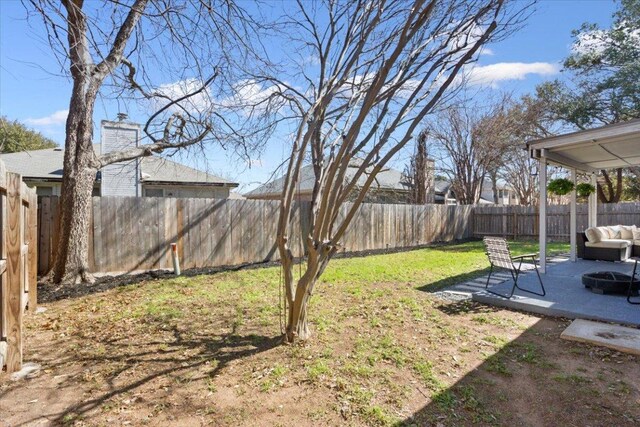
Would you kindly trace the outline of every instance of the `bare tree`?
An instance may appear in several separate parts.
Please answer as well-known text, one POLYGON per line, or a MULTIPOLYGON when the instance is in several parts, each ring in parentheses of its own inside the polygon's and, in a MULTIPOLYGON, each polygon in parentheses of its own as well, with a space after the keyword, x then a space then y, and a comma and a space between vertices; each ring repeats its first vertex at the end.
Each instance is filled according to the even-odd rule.
POLYGON ((556 131, 553 124, 554 120, 549 117, 546 105, 538 98, 526 95, 516 102, 510 102, 505 113, 505 125, 510 131, 508 146, 501 160, 501 166, 498 173, 499 177, 510 185, 514 190, 521 205, 535 205, 539 202, 537 198, 538 180, 538 162, 530 157, 529 152, 524 148, 526 140, 538 139, 552 136, 556 131))
POLYGON ((94 2, 79 0, 24 0, 30 15, 40 17, 47 29, 49 45, 73 82, 66 128, 63 181, 61 194, 60 237, 50 278, 57 283, 93 280, 88 271, 88 222, 91 212, 91 195, 97 171, 106 165, 162 152, 198 146, 211 141, 246 150, 251 139, 269 126, 265 123, 246 125, 253 116, 252 112, 241 112, 233 101, 235 81, 240 78, 237 70, 259 57, 249 48, 255 22, 231 0, 141 0, 94 2), (147 139, 146 143, 128 150, 99 155, 92 150, 95 102, 99 99, 114 98, 126 106, 127 102, 141 102, 150 113, 144 128, 147 139))
POLYGON ((343 236, 376 176, 393 156, 406 145, 424 118, 453 93, 452 89, 460 83, 461 69, 475 59, 481 45, 504 36, 519 25, 527 15, 528 5, 497 0, 445 1, 409 1, 365 0, 310 3, 299 0, 297 12, 287 18, 287 34, 291 35, 291 43, 314 60, 292 63, 292 80, 297 77, 298 85, 279 80, 275 83, 291 105, 297 120, 292 138, 292 149, 283 188, 278 228, 278 246, 283 267, 288 313, 286 335, 288 341, 305 340, 311 335, 308 326, 308 303, 316 283, 340 245, 343 236), (307 161, 311 162, 315 175, 309 233, 304 239, 306 269, 299 279, 293 280, 294 255, 290 246, 291 218, 301 168, 307 161))
POLYGON ((500 175, 504 181, 508 183, 515 192, 520 204, 526 206, 537 205, 538 201, 537 195, 538 171, 538 164, 537 160, 531 158, 527 150, 521 147, 512 147, 505 156, 500 175))
POLYGON ((438 161, 440 170, 449 178, 457 201, 461 204, 475 204, 479 202, 485 180, 494 171, 496 175, 504 154, 509 145, 512 129, 505 112, 507 103, 506 98, 492 102, 488 101, 489 105, 480 105, 476 103, 464 102, 453 105, 436 115, 427 126, 427 130, 436 152, 439 153, 438 161))
POLYGON ((434 162, 428 157, 427 142, 427 134, 423 130, 416 139, 415 152, 409 162, 404 174, 410 187, 409 199, 409 203, 422 205, 420 204, 434 203, 435 190, 434 187, 434 162))

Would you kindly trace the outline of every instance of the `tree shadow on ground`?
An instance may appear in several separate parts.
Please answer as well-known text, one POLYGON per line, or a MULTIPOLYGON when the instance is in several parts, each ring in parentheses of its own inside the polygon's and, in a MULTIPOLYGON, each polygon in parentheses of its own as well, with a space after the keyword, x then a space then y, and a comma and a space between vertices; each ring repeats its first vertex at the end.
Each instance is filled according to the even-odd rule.
POLYGON ((483 276, 489 274, 489 268, 488 264, 486 268, 478 269, 468 272, 446 277, 442 279, 432 282, 416 288, 417 290, 429 293, 437 292, 447 287, 463 283, 483 276))
POLYGON ((640 407, 636 404, 640 396, 640 371, 634 368, 640 361, 638 356, 627 355, 613 350, 560 340, 559 335, 568 323, 547 319, 541 319, 510 342, 497 334, 485 337, 487 349, 480 350, 486 357, 483 363, 470 371, 450 386, 431 387, 428 403, 399 424, 410 426, 437 426, 518 425, 522 426, 555 425, 598 425, 637 426, 640 421, 640 407))
MULTIPOLYGON (((99 408, 116 398, 128 395, 132 392, 137 391, 157 380, 180 380, 181 376, 188 376, 190 381, 201 379, 214 378, 232 362, 271 350, 282 344, 282 335, 271 337, 253 334, 239 335, 234 330, 229 333, 216 335, 194 334, 173 325, 164 330, 172 334, 173 340, 150 339, 146 341, 131 343, 128 338, 100 340, 99 345, 109 351, 98 350, 82 355, 70 355, 55 362, 46 364, 47 369, 64 371, 71 359, 76 366, 91 367, 113 367, 103 379, 106 390, 100 391, 99 396, 70 405, 61 411, 47 414, 42 414, 22 424, 29 425, 45 418, 53 425, 62 425, 71 420, 92 416, 88 412, 99 408), (144 375, 137 375, 136 371, 140 366, 144 366, 144 375)), ((59 388, 77 388, 77 379, 70 378, 60 384, 59 388)), ((5 398, 20 385, 16 385, 0 393, 0 399, 5 398)), ((83 396, 80 391, 77 396, 83 396)))
MULTIPOLYGON (((106 276, 98 277, 93 284, 81 283, 56 287, 49 284, 40 283, 38 289, 38 303, 47 303, 65 299, 81 297, 86 295, 104 292, 116 288, 126 286, 139 284, 144 282, 173 279, 177 277, 172 270, 153 270, 151 271, 134 274, 127 273, 111 276, 106 276)), ((192 277, 202 275, 215 275, 220 273, 263 268, 279 266, 279 262, 265 261, 266 262, 250 263, 233 266, 228 266, 196 268, 181 271, 181 276, 188 277, 192 277)))
POLYGON ((450 303, 446 302, 433 306, 443 313, 452 316, 456 316, 470 314, 487 314, 500 312, 506 310, 503 308, 478 303, 468 299, 462 300, 450 303))

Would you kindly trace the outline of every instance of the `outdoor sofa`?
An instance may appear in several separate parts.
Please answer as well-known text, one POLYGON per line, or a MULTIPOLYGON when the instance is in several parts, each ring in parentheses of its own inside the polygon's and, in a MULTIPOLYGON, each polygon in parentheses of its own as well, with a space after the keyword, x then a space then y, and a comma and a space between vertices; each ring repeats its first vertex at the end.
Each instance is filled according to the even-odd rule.
POLYGON ((624 261, 633 256, 640 256, 640 229, 634 225, 630 226, 616 225, 618 226, 604 226, 588 228, 585 232, 578 233, 577 240, 577 257, 587 260, 624 261))

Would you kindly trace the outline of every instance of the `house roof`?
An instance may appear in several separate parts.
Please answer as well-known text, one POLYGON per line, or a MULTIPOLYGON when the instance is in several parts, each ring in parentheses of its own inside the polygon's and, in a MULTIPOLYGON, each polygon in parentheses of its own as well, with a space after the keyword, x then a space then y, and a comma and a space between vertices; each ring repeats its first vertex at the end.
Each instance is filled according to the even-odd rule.
MULTIPOLYGON (((409 191, 410 185, 400 171, 390 168, 385 168, 376 175, 376 179, 370 189, 405 192, 409 191)), ((281 194, 284 183, 285 175, 244 194, 248 197, 271 196, 281 194)), ((315 181, 315 175, 311 164, 302 167, 300 173, 301 177, 299 187, 300 193, 308 193, 312 192, 315 181)), ((354 159, 348 169, 345 180, 350 180, 356 173, 360 159, 354 159)), ((357 185, 362 187, 368 177, 365 173, 358 180, 357 185)))
MULTIPOLYGON (((440 179, 436 178, 434 182, 435 192, 435 202, 443 202, 451 187, 451 182, 445 179, 440 179)), ((494 204, 493 199, 493 190, 491 180, 485 180, 482 187, 481 194, 478 203, 481 204, 494 204)), ((512 190, 511 186, 505 183, 498 182, 497 187, 498 191, 503 189, 512 190)))
MULTIPOLYGON (((141 181, 147 183, 174 183, 198 185, 209 185, 233 187, 237 188, 238 184, 209 173, 195 169, 162 157, 150 156, 141 159, 141 181)), ((3 160, 8 170, 20 174, 26 178, 48 180, 53 181, 62 180, 62 175, 64 152, 62 148, 26 151, 13 153, 0 154, 0 159, 3 160)), ((94 151, 100 153, 100 144, 94 144, 94 151)))
POLYGON ((434 181, 434 186, 436 195, 437 194, 443 194, 447 192, 451 186, 451 185, 450 181, 442 179, 437 179, 437 177, 434 181))

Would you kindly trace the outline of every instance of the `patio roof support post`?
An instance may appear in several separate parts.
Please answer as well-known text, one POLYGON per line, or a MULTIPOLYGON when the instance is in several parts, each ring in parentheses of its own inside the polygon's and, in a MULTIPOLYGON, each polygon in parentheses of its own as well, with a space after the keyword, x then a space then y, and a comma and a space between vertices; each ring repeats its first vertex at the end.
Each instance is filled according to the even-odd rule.
MULTIPOLYGON (((589 227, 597 227, 597 192, 593 192, 593 193, 589 195, 588 202, 588 221, 589 227)), ((590 182, 593 187, 597 188, 597 178, 595 173, 590 174, 590 182)))
POLYGON ((571 193, 570 208, 570 259, 572 262, 576 262, 577 258, 576 250, 577 236, 576 237, 577 229, 577 218, 576 205, 577 201, 576 192, 576 169, 572 167, 571 172, 571 180, 574 185, 574 187, 571 193))
POLYGON ((545 149, 541 150, 541 155, 539 159, 539 252, 540 250, 539 268, 541 273, 546 273, 546 254, 547 232, 547 160, 545 154, 545 149))

